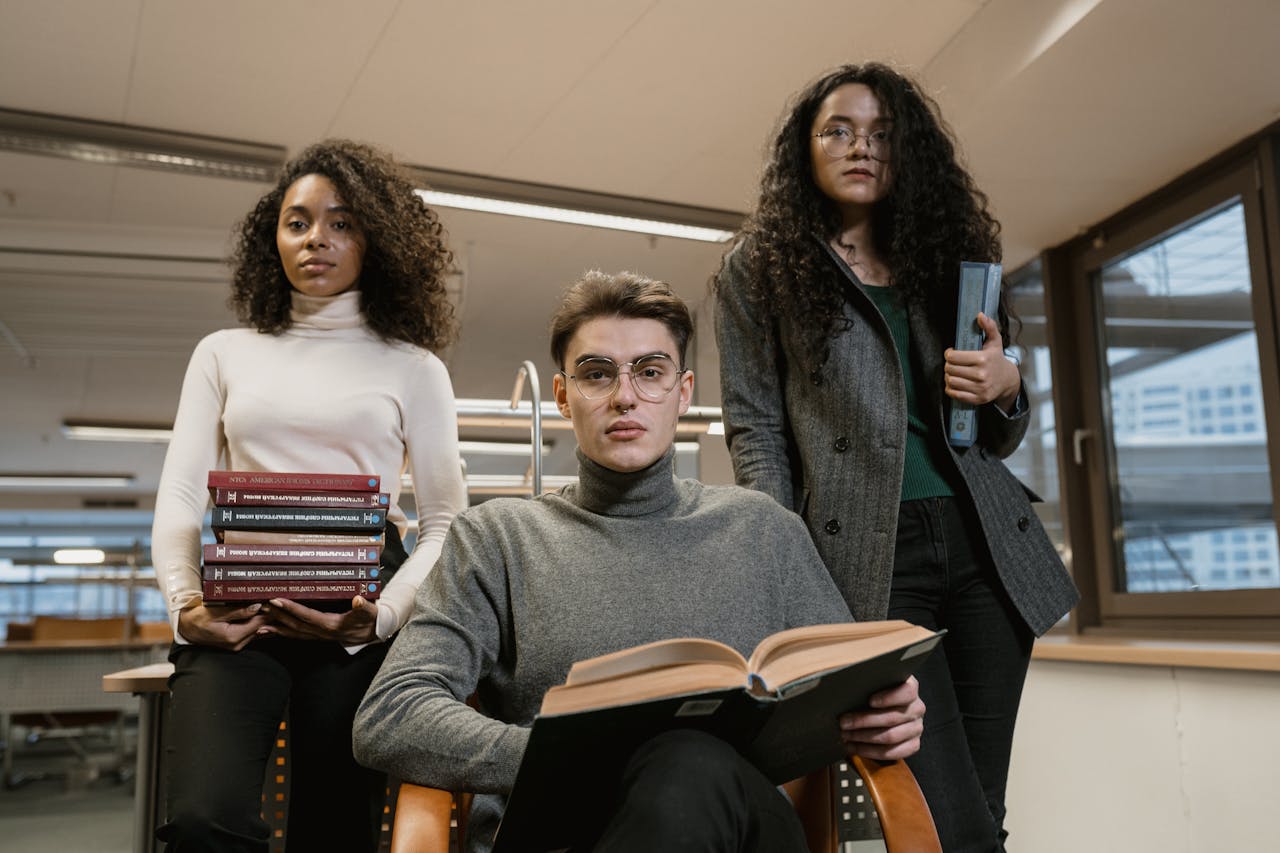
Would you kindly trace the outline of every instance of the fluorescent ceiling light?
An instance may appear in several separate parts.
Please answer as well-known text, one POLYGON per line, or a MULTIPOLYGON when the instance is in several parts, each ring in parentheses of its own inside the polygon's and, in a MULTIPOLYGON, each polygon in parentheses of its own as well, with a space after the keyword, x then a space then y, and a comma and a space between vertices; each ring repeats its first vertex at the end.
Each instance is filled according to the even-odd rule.
POLYGON ((0 150, 70 159, 99 164, 129 166, 265 183, 274 181, 285 160, 285 147, 120 124, 0 108, 0 150))
MULTIPOLYGON (((166 443, 172 438, 172 428, 161 424, 126 424, 120 423, 67 421, 62 424, 61 432, 67 439, 145 443, 166 443)), ((459 427, 500 427, 529 428, 531 418, 531 405, 522 401, 515 410, 511 408, 509 401, 465 398, 456 400, 459 427)), ((677 436, 684 437, 700 434, 724 435, 720 407, 692 406, 677 424, 677 436)), ((531 445, 527 443, 486 441, 461 441, 458 446, 462 454, 531 457, 531 445)), ((540 405, 544 428, 568 430, 573 427, 560 413, 553 402, 545 401, 540 405)), ((0 477, 0 487, 13 483, 0 477)), ((43 478, 40 485, 50 485, 48 478, 43 478)), ((550 450, 550 445, 544 445, 544 453, 550 450)))
MULTIPOLYGON (((462 454, 470 454, 492 456, 513 456, 531 458, 532 454, 532 445, 528 443, 514 443, 491 441, 464 441, 459 441, 459 449, 462 454)), ((548 452, 550 448, 544 444, 543 453, 548 452)))
POLYGON ((172 438, 172 428, 163 425, 93 424, 67 421, 62 424, 62 433, 66 438, 76 440, 112 441, 150 443, 166 443, 172 438))
MULTIPOLYGON (((468 474, 465 479, 469 493, 496 496, 506 495, 527 496, 531 495, 532 483, 528 477, 516 474, 468 474)), ((542 485, 544 492, 556 491, 564 486, 577 481, 576 475, 544 475, 542 485)))
POLYGON ((732 238, 743 222, 745 216, 739 212, 504 178, 414 166, 410 168, 424 188, 418 191, 427 204, 638 233, 710 242, 724 242, 732 238))
POLYGON ((0 474, 0 488, 60 488, 93 489, 126 488, 134 485, 134 477, 127 475, 86 475, 64 474, 0 474))
POLYGON ((430 205, 600 228, 715 243, 726 242, 734 236, 733 231, 603 213, 432 190, 417 190, 418 194, 430 205))
POLYGON ((55 563, 65 565, 102 564, 105 560, 105 552, 100 549, 59 549, 54 552, 53 559, 55 563))

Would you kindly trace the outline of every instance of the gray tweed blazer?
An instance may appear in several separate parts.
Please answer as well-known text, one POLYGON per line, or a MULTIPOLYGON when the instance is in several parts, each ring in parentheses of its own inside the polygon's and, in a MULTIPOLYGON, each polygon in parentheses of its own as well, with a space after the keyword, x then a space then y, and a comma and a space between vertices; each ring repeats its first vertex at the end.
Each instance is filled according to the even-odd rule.
MULTIPOLYGON (((820 553, 856 619, 884 619, 888 609, 907 432, 907 402, 901 368, 889 327, 847 266, 828 248, 831 260, 852 283, 844 310, 851 327, 832 339, 828 362, 811 375, 802 362, 802 325, 759 317, 747 301, 741 249, 732 252, 719 277, 715 312, 726 434, 737 483, 765 492, 803 517, 820 553)), ((979 409, 978 441, 972 448, 947 448, 973 504, 998 575, 1028 626, 1040 636, 1077 602, 1079 595, 1030 504, 1035 496, 1012 475, 1002 460, 1014 451, 1025 435, 1029 417, 1024 404, 1022 413, 1010 417, 993 404, 979 409)), ((920 308, 908 306, 911 344, 926 377, 927 406, 938 435, 945 435, 945 396, 942 392, 943 348, 920 308)))

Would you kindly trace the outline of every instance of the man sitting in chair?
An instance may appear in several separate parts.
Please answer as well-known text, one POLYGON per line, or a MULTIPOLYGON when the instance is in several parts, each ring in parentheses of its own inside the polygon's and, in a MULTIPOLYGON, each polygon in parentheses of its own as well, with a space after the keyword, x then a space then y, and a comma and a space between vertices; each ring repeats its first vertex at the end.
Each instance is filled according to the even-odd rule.
MULTIPOLYGON (((356 717, 354 739, 357 759, 410 781, 438 788, 476 792, 467 836, 473 850, 488 850, 545 690, 562 682, 574 661, 677 635, 724 641, 746 655, 767 635, 787 628, 852 619, 799 518, 763 494, 732 486, 710 486, 672 475, 676 424, 691 402, 694 376, 682 366, 693 323, 685 305, 666 285, 631 274, 589 273, 568 290, 550 328, 558 410, 571 421, 578 442, 579 482, 533 500, 492 500, 464 511, 454 521, 438 563, 418 592, 414 616, 400 632, 356 717), (483 714, 463 701, 474 692, 483 714)), ((785 795, 722 740, 686 730, 658 736, 631 755, 616 809, 594 846, 602 850, 805 851, 803 830, 785 795)), ((918 750, 924 710, 914 679, 873 696, 871 710, 843 715, 839 724, 848 749, 866 757, 895 760, 918 750)))

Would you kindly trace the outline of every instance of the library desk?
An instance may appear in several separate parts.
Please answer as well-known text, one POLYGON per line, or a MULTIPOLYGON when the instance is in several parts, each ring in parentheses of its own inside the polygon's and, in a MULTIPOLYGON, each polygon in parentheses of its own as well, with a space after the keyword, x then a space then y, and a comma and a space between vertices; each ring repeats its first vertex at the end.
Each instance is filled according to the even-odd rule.
POLYGON ((169 696, 168 679, 174 668, 170 662, 161 662, 102 675, 101 690, 107 693, 118 695, 127 693, 137 695, 140 701, 136 765, 136 786, 134 796, 134 850, 138 853, 152 853, 156 848, 155 831, 159 824, 160 794, 162 781, 163 735, 163 724, 169 696))

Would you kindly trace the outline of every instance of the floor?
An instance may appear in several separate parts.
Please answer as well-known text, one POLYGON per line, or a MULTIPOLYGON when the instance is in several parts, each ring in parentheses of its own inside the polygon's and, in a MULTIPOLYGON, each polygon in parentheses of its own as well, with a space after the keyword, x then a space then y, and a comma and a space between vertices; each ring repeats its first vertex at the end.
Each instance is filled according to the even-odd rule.
POLYGON ((14 774, 17 785, 0 787, 0 849, 35 853, 81 851, 100 853, 131 853, 133 849, 133 785, 131 772, 124 780, 113 770, 114 756, 104 743, 89 744, 88 765, 64 744, 51 741, 33 744, 15 743, 14 774))

